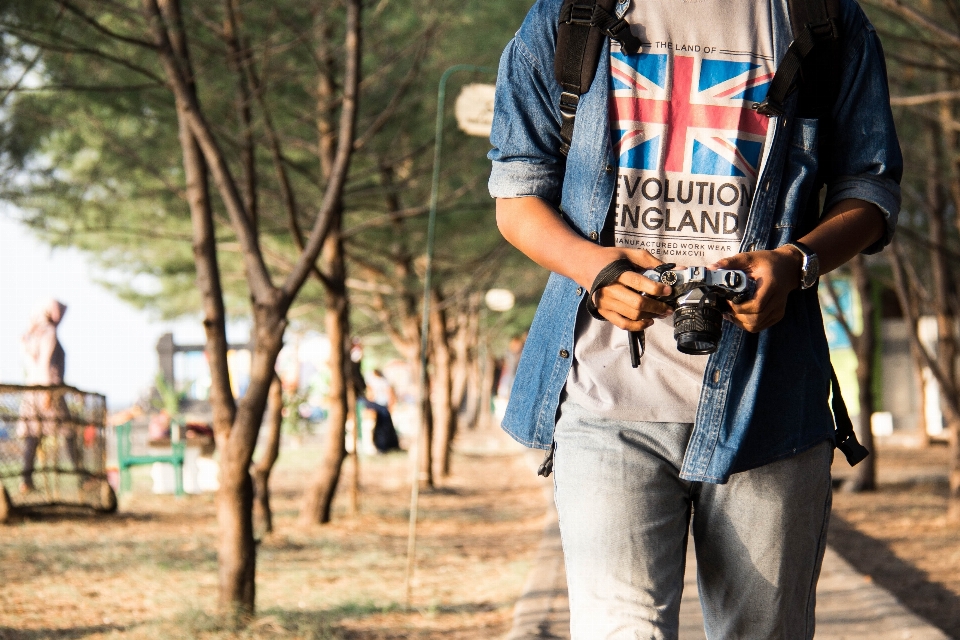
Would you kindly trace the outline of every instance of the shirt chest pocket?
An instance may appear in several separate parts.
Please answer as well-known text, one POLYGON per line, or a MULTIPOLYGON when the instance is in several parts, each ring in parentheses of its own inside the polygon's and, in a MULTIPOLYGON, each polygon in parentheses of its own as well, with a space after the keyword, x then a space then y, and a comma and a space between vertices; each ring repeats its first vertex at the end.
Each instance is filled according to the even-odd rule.
POLYGON ((796 118, 787 152, 777 210, 781 213, 774 226, 770 246, 773 248, 797 239, 816 224, 819 214, 819 193, 813 193, 817 182, 818 160, 818 120, 814 119, 796 118))

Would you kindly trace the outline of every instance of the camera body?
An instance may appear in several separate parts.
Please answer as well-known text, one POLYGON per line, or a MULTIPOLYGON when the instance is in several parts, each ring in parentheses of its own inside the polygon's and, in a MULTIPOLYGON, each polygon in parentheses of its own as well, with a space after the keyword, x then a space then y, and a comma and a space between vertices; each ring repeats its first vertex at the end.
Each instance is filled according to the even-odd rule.
POLYGON ((723 312, 729 309, 729 302, 739 304, 751 298, 755 290, 755 282, 742 270, 710 270, 704 267, 691 267, 676 269, 674 264, 664 264, 641 274, 650 279, 672 287, 670 296, 656 296, 658 300, 663 301, 674 309, 674 335, 679 352, 692 355, 705 355, 713 353, 717 350, 722 333, 723 312))

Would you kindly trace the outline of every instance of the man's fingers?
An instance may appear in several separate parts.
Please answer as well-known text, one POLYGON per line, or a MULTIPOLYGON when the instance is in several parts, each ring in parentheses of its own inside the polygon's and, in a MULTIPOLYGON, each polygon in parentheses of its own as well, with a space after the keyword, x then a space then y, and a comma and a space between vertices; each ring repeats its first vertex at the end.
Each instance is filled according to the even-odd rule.
POLYGON ((618 278, 618 282, 635 291, 644 293, 655 296, 663 296, 668 295, 671 291, 670 287, 654 281, 638 273, 629 271, 624 273, 618 278))
POLYGON ((746 313, 730 313, 726 314, 727 319, 736 325, 749 332, 756 333, 764 330, 772 326, 781 320, 784 314, 782 308, 778 311, 773 311, 746 313))
POLYGON ((595 302, 600 309, 607 307, 628 318, 637 319, 644 316, 649 317, 657 317, 671 314, 673 309, 663 302, 647 296, 642 296, 632 289, 619 284, 614 284, 603 288, 595 295, 595 302))
POLYGON ((642 249, 625 249, 626 257, 635 264, 646 269, 652 269, 664 263, 647 251, 642 249))
POLYGON ((601 315, 607 319, 612 324, 617 327, 629 331, 642 331, 652 326, 654 320, 648 319, 632 320, 610 310, 600 310, 601 315))

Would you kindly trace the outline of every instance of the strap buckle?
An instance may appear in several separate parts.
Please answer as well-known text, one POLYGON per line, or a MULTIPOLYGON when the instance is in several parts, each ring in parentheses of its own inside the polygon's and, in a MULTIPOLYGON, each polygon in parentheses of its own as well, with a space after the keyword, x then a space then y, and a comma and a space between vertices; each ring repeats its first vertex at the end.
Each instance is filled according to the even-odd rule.
POLYGON ((566 115, 575 115, 579 104, 580 96, 574 93, 563 91, 560 98, 559 104, 561 112, 566 115))
POLYGON ((839 38, 839 29, 835 18, 830 18, 826 21, 818 24, 808 24, 807 27, 816 40, 835 40, 839 38))
POLYGON ((782 104, 776 101, 771 101, 769 95, 763 102, 757 103, 756 102, 751 105, 751 108, 760 114, 769 117, 778 117, 784 115, 784 108, 782 104))
POLYGON ((574 3, 570 10, 570 16, 566 23, 589 26, 592 26, 593 22, 595 3, 574 3))
POLYGON ((605 35, 618 42, 627 53, 634 54, 639 52, 642 46, 640 39, 633 35, 629 25, 626 21, 621 18, 609 28, 604 31, 605 35))

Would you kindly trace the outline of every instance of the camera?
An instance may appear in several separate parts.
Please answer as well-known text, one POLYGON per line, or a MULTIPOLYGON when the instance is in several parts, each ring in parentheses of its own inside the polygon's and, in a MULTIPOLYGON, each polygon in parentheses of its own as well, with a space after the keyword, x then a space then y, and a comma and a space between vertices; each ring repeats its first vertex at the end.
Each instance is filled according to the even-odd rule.
MULTIPOLYGON (((722 333, 722 313, 729 309, 729 302, 739 304, 751 298, 755 290, 755 282, 742 270, 710 270, 703 267, 691 267, 676 269, 674 264, 664 264, 641 273, 646 277, 671 287, 673 292, 668 296, 654 297, 674 309, 674 335, 679 352, 691 355, 703 355, 712 354, 717 350, 722 333)), ((635 361, 639 363, 639 354, 635 361)))

